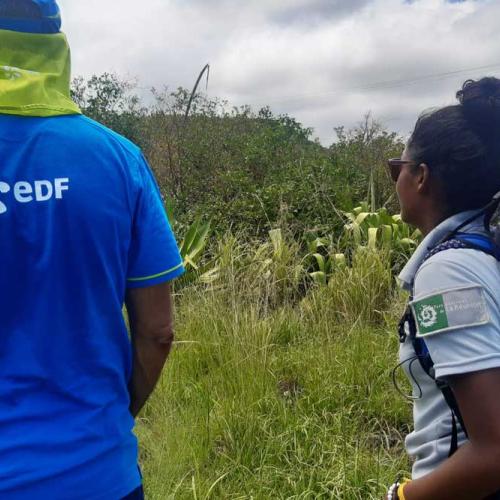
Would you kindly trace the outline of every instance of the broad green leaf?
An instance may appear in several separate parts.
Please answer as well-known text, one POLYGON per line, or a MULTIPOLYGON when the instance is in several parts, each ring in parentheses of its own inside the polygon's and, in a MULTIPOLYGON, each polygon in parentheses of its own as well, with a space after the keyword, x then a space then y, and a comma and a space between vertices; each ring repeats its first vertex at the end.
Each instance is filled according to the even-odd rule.
POLYGON ((210 223, 207 223, 198 227, 198 231, 197 231, 189 249, 189 256, 194 259, 205 249, 207 242, 208 235, 210 231, 210 223))
POLYGON ((382 244, 386 246, 390 246, 392 241, 393 234, 393 230, 391 225, 384 224, 386 225, 381 226, 381 234, 382 244))
POLYGON ((365 220, 367 218, 372 214, 369 212, 362 212, 356 217, 355 222, 357 225, 361 226, 361 225, 365 220))
POLYGON ((320 271, 316 272, 310 273, 310 275, 314 282, 321 285, 326 285, 327 283, 327 278, 325 273, 320 271))
POLYGON ((368 231, 368 247, 371 249, 376 249, 377 245, 377 240, 378 228, 369 228, 368 231))
POLYGON ((195 238, 200 224, 200 220, 198 218, 190 227, 187 232, 182 243, 180 252, 183 257, 188 254, 192 244, 195 238))
POLYGON ((314 259, 315 258, 319 271, 326 272, 326 266, 325 259, 321 254, 317 253, 313 254, 314 259))
POLYGON ((400 240, 399 241, 401 245, 410 247, 418 245, 416 244, 418 243, 414 240, 410 238, 403 238, 400 240))
POLYGON ((341 253, 338 253, 333 256, 333 261, 337 267, 340 267, 345 265, 346 263, 346 258, 345 254, 341 253))

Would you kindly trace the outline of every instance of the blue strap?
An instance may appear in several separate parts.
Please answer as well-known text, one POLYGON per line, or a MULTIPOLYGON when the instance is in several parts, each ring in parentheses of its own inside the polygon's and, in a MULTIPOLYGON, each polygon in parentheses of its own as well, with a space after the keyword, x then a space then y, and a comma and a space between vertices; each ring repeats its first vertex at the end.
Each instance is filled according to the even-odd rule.
POLYGON ((467 244, 471 246, 470 247, 484 252, 495 257, 500 262, 500 247, 488 236, 482 234, 466 233, 457 233, 454 238, 467 244))
POLYGON ((454 237, 439 244, 428 252, 424 259, 423 263, 436 254, 449 249, 474 249, 493 256, 496 260, 500 261, 500 248, 489 236, 481 234, 465 233, 457 233, 454 237))

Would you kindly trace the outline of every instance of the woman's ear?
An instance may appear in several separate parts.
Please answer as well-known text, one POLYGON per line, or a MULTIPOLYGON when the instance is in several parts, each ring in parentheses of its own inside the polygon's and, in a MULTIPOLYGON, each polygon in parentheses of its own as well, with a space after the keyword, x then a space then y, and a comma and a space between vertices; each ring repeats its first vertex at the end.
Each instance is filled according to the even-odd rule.
POLYGON ((415 176, 417 184, 417 190, 419 193, 423 193, 427 191, 430 187, 430 170, 427 164, 421 163, 416 170, 415 176))

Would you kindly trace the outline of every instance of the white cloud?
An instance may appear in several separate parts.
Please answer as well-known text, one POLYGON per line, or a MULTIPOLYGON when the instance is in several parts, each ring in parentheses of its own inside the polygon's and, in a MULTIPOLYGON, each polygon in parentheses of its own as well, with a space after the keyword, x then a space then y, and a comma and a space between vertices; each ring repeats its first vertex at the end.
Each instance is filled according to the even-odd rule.
POLYGON ((141 86, 191 87, 199 71, 207 61, 211 63, 210 95, 227 98, 233 104, 271 105, 276 112, 288 112, 308 126, 312 126, 326 144, 333 139, 333 126, 354 124, 369 110, 386 121, 388 126, 404 133, 409 131, 416 116, 423 108, 452 102, 454 93, 465 78, 500 73, 500 40, 497 34, 500 3, 493 0, 468 0, 458 3, 450 3, 443 0, 418 0, 410 3, 399 0, 250 0, 246 1, 212 0, 113 0, 60 0, 64 18, 64 28, 72 44, 75 74, 87 75, 108 71, 138 77, 141 86), (436 78, 418 79, 424 76, 495 64, 499 66, 490 70, 471 71, 436 78), (374 87, 373 83, 400 80, 410 82, 374 87))

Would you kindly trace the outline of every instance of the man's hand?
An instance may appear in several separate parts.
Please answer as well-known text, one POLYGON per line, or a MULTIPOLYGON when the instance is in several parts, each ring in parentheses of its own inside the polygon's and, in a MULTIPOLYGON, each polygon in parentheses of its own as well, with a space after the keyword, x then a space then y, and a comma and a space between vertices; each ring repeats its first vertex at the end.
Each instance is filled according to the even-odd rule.
POLYGON ((150 287, 127 290, 126 305, 129 318, 133 350, 133 372, 129 387, 131 399, 130 410, 133 416, 136 417, 153 391, 171 349, 174 337, 173 330, 173 312, 170 285, 166 283, 150 287))

